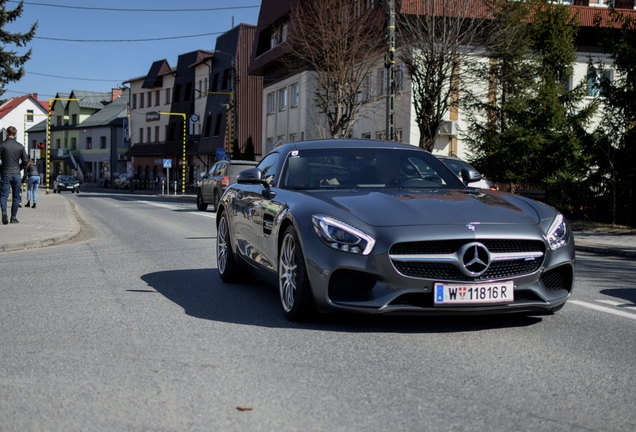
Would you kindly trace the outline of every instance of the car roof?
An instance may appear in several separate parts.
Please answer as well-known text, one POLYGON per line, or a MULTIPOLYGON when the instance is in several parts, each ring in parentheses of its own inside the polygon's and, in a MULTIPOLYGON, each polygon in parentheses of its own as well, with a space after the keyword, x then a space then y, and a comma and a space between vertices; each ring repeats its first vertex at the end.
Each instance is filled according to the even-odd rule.
POLYGON ((320 149, 344 147, 347 148, 366 148, 389 149, 420 150, 426 152, 426 151, 417 146, 387 141, 383 141, 366 139, 344 138, 329 138, 331 139, 312 140, 304 141, 282 144, 274 148, 272 151, 279 151, 283 154, 293 150, 303 150, 320 149))

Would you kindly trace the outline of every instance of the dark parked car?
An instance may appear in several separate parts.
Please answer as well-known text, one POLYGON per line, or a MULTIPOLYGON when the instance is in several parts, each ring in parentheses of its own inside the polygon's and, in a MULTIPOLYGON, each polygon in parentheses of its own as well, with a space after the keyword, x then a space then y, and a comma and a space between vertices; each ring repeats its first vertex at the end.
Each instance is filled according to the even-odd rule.
POLYGON ((254 168, 258 163, 253 161, 233 160, 222 160, 216 162, 207 173, 203 174, 198 184, 197 197, 197 209, 202 211, 206 210, 211 203, 215 212, 219 201, 228 186, 235 183, 237 175, 242 171, 248 168, 254 168))
POLYGON ((74 193, 80 193, 80 182, 76 177, 72 176, 62 175, 58 175, 56 179, 54 180, 53 185, 53 193, 60 193, 63 191, 70 191, 74 193))
POLYGON ((551 207, 523 197, 502 192, 469 188, 464 185, 478 179, 479 173, 464 168, 461 180, 432 154, 413 146, 368 140, 325 140, 284 144, 274 149, 256 167, 243 171, 222 197, 217 210, 217 265, 221 280, 229 282, 257 277, 278 287, 283 311, 289 320, 305 320, 316 312, 353 312, 371 314, 418 314, 439 315, 516 313, 547 314, 561 309, 573 290, 575 250, 569 227, 563 216, 551 207))
POLYGON ((119 189, 130 190, 131 181, 132 182, 134 189, 139 189, 139 185, 140 181, 136 176, 129 177, 127 173, 122 173, 114 180, 113 185, 114 189, 119 189))

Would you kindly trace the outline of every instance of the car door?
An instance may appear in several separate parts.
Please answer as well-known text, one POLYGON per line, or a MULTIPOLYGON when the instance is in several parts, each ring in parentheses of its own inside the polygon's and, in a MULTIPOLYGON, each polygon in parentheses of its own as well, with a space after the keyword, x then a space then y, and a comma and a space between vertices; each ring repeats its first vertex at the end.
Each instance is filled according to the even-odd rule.
POLYGON ((212 181, 214 174, 218 167, 219 162, 216 162, 210 169, 205 177, 201 181, 201 193, 203 197, 204 202, 208 203, 212 201, 213 191, 213 181, 212 181))
MULTIPOLYGON (((266 188, 259 184, 242 184, 234 206, 235 234, 238 252, 247 260, 253 264, 264 268, 271 269, 273 263, 264 260, 263 249, 264 245, 263 240, 264 225, 272 226, 268 218, 264 218, 264 211, 270 200, 265 195, 266 188)), ((262 160, 257 167, 262 170, 262 179, 267 181, 270 187, 275 184, 277 167, 279 158, 279 153, 271 153, 262 160)))

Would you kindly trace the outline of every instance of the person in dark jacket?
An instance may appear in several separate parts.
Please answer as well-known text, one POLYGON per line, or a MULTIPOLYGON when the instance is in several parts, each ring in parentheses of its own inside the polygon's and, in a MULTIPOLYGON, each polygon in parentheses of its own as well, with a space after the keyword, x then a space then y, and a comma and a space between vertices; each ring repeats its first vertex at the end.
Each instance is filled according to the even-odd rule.
POLYGON ((16 140, 17 129, 10 125, 7 129, 7 138, 0 146, 0 159, 2 163, 0 167, 0 205, 2 212, 2 223, 6 225, 10 222, 7 213, 7 204, 10 191, 12 189, 13 197, 11 212, 11 223, 18 223, 17 214, 20 203, 21 187, 21 170, 25 169, 28 163, 28 157, 24 146, 16 140))
POLYGON ((37 190, 39 186, 40 181, 40 177, 37 168, 32 159, 29 159, 28 164, 25 170, 24 179, 27 183, 27 203, 24 207, 36 208, 37 198, 37 190), (33 199, 33 203, 32 207, 30 203, 31 198, 33 199))

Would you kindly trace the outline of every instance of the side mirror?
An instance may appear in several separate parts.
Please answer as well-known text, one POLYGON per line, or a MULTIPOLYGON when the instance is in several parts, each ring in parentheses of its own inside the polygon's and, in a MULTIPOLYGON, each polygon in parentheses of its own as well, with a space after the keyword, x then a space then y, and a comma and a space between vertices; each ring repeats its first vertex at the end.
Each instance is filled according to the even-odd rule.
POLYGON ((267 182, 262 180, 262 171, 257 168, 252 168, 241 171, 238 175, 237 178, 237 183, 242 184, 263 184, 264 186, 268 186, 267 182))
POLYGON ((462 179, 465 185, 466 185, 473 182, 479 181, 483 178, 482 177, 480 173, 473 169, 466 168, 462 168, 461 173, 462 179))

